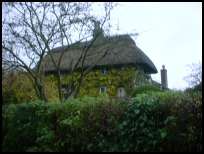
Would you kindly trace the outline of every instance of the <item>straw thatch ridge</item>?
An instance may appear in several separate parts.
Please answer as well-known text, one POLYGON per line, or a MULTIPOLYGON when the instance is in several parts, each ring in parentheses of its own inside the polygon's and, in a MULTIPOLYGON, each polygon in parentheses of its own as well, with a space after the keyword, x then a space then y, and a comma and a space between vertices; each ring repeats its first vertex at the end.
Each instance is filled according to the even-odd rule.
MULTIPOLYGON (((89 51, 85 60, 84 67, 90 67, 91 65, 95 65, 95 67, 108 66, 123 66, 128 65, 139 66, 147 73, 157 73, 157 70, 152 61, 144 54, 142 50, 138 48, 133 40, 129 35, 118 35, 120 36, 105 37, 101 37, 97 38, 97 39, 91 47, 89 51)), ((52 50, 52 53, 55 61, 57 62, 62 51, 65 51, 61 62, 60 69, 63 71, 69 71, 74 65, 78 60, 83 50, 81 49, 87 45, 87 43, 78 43, 74 45, 71 45, 69 48, 65 47, 59 47, 52 50)), ((45 72, 52 72, 56 70, 53 64, 49 55, 46 55, 43 60, 42 65, 44 67, 42 67, 45 72)), ((79 69, 81 66, 81 62, 78 67, 79 69)))

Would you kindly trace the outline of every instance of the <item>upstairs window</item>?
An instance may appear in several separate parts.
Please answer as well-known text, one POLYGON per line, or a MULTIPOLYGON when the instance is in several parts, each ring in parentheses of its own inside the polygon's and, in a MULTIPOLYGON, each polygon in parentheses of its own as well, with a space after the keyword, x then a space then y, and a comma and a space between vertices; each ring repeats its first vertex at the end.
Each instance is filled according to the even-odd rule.
POLYGON ((107 91, 107 87, 105 86, 101 86, 99 90, 100 90, 100 93, 106 93, 107 91))
POLYGON ((125 67, 123 66, 119 69, 121 70, 125 70, 125 67))
POLYGON ((107 75, 107 69, 106 68, 102 68, 101 71, 101 73, 105 75, 106 73, 107 75))

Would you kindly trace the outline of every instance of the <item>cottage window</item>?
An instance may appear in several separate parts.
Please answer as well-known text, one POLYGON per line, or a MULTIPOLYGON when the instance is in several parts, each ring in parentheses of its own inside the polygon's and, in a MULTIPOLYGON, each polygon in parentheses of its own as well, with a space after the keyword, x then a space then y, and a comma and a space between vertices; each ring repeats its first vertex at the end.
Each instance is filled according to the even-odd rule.
POLYGON ((125 89, 123 87, 119 87, 117 92, 117 96, 120 97, 125 97, 126 93, 125 94, 125 89))
POLYGON ((72 86, 67 84, 64 84, 61 86, 62 94, 63 95, 66 100, 73 89, 73 87, 72 86))
POLYGON ((105 74, 103 75, 107 74, 107 69, 106 68, 102 68, 101 72, 103 73, 101 74, 105 74))
POLYGON ((100 93, 105 93, 107 91, 107 87, 106 86, 102 86, 101 88, 100 86, 100 93))

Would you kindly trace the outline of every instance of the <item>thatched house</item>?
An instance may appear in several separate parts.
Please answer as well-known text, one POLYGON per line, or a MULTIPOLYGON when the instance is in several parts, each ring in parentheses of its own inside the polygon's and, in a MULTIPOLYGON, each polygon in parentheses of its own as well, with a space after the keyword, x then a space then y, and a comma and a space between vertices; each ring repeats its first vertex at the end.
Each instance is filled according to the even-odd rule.
MULTIPOLYGON (((97 95, 100 93, 106 92, 110 95, 115 96, 125 96, 130 89, 134 87, 137 81, 136 74, 138 77, 138 71, 143 74, 144 78, 148 79, 152 73, 157 73, 157 70, 153 63, 145 54, 142 50, 137 47, 133 39, 129 35, 125 35, 106 37, 101 33, 88 51, 83 67, 84 68, 88 68, 94 66, 91 71, 84 80, 80 93, 82 95, 97 95)), ((69 46, 69 48, 65 47, 59 47, 52 50, 53 57, 56 62, 59 61, 60 53, 64 52, 61 62, 60 69, 64 76, 69 75, 70 71, 78 61, 83 50, 81 50, 89 44, 85 43, 78 43, 73 45, 69 46)), ((50 56, 46 55, 43 61, 43 69, 46 74, 55 74, 56 70, 50 56)), ((67 82, 64 82, 65 86, 63 87, 69 87, 69 83, 67 79, 67 82)), ((81 64, 81 60, 77 68, 80 69, 82 62, 81 64)))

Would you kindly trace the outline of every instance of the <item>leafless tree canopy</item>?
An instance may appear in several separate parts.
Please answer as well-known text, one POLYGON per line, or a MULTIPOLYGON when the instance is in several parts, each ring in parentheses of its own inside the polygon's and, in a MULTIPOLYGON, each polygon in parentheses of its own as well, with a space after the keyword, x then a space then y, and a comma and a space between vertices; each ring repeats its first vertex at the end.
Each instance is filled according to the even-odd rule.
MULTIPOLYGON (((2 35, 2 39, 3 61, 2 66, 7 70, 19 67, 26 71, 31 79, 35 86, 36 92, 39 98, 46 100, 44 93, 43 76, 42 70, 40 68, 42 61, 43 57, 47 54, 53 59, 50 53, 53 48, 60 46, 65 46, 69 47, 69 45, 81 41, 85 42, 91 39, 94 41, 92 38, 92 32, 94 27, 95 21, 99 21, 101 27, 106 24, 110 18, 110 12, 113 7, 112 3, 103 3, 104 13, 100 16, 95 16, 92 11, 92 3, 69 2, 38 2, 34 3, 30 2, 14 2, 12 3, 3 3, 2 35)), ((57 62, 53 61, 56 68, 58 77, 58 88, 60 89, 61 83, 59 66, 60 67, 61 59, 57 62)), ((81 60, 85 59, 87 53, 91 45, 85 49, 82 56, 81 55, 81 60)), ((81 81, 84 75, 84 74, 82 70, 81 77, 81 81)), ((61 98, 60 90, 59 91, 59 95, 61 98)))
POLYGON ((190 74, 184 78, 189 84, 190 87, 193 87, 202 83, 202 64, 200 63, 194 63, 190 65, 189 64, 190 74))

